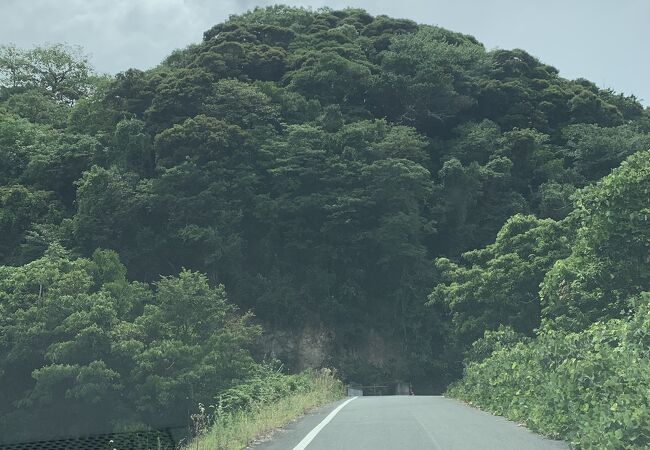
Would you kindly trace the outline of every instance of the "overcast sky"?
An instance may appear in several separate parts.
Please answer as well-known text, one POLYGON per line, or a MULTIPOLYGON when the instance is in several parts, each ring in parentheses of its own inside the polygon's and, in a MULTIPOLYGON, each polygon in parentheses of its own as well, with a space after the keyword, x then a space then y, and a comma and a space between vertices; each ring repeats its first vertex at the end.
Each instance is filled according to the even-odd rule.
MULTIPOLYGON (((645 105, 650 105, 650 0, 325 0, 284 1, 280 3, 304 6, 342 8, 347 6, 362 7, 371 13, 409 18, 421 23, 432 24, 473 35, 489 48, 521 48, 559 69, 562 76, 569 78, 585 77, 599 85, 639 97, 645 105)), ((0 44, 13 43, 22 47, 30 47, 36 44, 65 42, 83 46, 99 72, 115 73, 133 67, 144 69, 154 66, 173 50, 201 40, 203 31, 228 17, 256 6, 265 6, 278 2, 263 0, 0 0, 0 44)))

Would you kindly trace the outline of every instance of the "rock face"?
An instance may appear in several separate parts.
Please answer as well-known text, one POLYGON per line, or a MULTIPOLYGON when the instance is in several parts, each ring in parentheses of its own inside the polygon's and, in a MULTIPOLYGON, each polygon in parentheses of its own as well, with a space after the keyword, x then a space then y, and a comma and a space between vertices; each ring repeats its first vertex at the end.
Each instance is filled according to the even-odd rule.
POLYGON ((299 330, 271 330, 264 333, 260 341, 260 346, 266 358, 276 358, 280 360, 293 370, 300 371, 309 368, 319 368, 325 366, 332 356, 334 344, 334 333, 321 324, 316 326, 307 325, 299 330))
POLYGON ((321 323, 314 325, 306 325, 299 329, 287 330, 278 329, 274 330, 267 326, 263 328, 267 331, 261 336, 258 347, 265 359, 277 358, 283 362, 287 368, 293 371, 299 371, 309 368, 331 367, 340 370, 343 378, 358 382, 393 382, 404 377, 403 371, 406 366, 402 349, 398 343, 390 340, 375 330, 370 329, 355 341, 344 343, 337 341, 336 333, 321 323))
POLYGON ((365 354, 365 359, 371 364, 383 368, 392 368, 398 359, 400 361, 402 353, 398 344, 390 341, 373 329, 370 329, 366 337, 365 342, 362 342, 359 350, 365 354))

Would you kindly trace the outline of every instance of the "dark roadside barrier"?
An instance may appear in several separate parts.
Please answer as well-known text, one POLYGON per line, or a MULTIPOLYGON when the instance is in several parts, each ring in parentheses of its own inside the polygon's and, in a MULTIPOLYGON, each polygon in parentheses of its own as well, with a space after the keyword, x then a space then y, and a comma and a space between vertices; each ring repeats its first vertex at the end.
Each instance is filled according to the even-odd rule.
POLYGON ((179 445, 179 436, 169 427, 169 429, 123 433, 98 434, 84 437, 8 444, 0 444, 0 450, 176 450, 179 445))
POLYGON ((347 393, 348 397, 363 396, 375 396, 398 395, 413 395, 413 389, 411 383, 410 383, 399 381, 388 382, 371 384, 366 385, 355 383, 349 383, 347 386, 347 393))

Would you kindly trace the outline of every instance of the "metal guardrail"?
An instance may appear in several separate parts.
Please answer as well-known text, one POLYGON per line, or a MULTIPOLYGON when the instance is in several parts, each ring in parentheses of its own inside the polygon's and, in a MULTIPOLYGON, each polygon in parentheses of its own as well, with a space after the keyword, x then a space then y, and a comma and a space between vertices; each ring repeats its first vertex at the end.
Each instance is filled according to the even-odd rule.
POLYGON ((397 381, 399 382, 391 382, 382 384, 360 385, 362 384, 351 383, 346 386, 348 397, 369 395, 373 396, 380 395, 378 396, 387 395, 413 395, 412 387, 410 383, 403 382, 397 381))
POLYGON ((359 388, 352 387, 348 385, 347 388, 347 395, 348 397, 352 397, 363 396, 363 389, 359 388))

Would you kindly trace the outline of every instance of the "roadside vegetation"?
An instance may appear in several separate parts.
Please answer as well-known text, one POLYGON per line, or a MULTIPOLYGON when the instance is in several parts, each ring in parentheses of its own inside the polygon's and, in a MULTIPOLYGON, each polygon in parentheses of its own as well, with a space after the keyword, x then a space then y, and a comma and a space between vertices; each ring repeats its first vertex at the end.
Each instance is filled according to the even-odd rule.
POLYGON ((205 276, 189 271, 163 278, 153 285, 125 280, 126 270, 113 251, 96 250, 90 258, 72 258, 61 246, 52 245, 44 256, 20 267, 0 266, 0 297, 2 301, 3 330, 0 339, 6 350, 0 360, 0 370, 3 377, 1 410, 4 439, 29 441, 54 435, 61 429, 73 425, 86 434, 186 425, 189 411, 193 411, 199 402, 208 403, 219 393, 248 378, 260 368, 249 352, 260 327, 250 324, 251 314, 242 314, 227 301, 223 286, 210 287, 205 276), (24 423, 39 423, 36 430, 23 428, 24 423))
MULTIPOLYGON (((597 184, 579 193, 575 198, 576 209, 571 215, 578 233, 568 256, 559 260, 546 272, 538 295, 542 306, 541 325, 530 339, 509 328, 487 333, 470 348, 463 378, 448 389, 448 394, 525 424, 536 431, 555 437, 569 440, 578 448, 620 449, 625 448, 648 448, 650 444, 650 301, 650 152, 641 152, 631 157, 597 184)), ((507 289, 505 285, 495 291, 507 289)))
POLYGON ((267 370, 244 384, 231 388, 218 397, 216 405, 205 408, 202 404, 200 412, 193 416, 196 436, 186 446, 186 450, 240 450, 256 440, 268 438, 275 431, 313 409, 344 397, 344 385, 327 369, 323 369, 318 372, 307 371, 297 375, 285 375, 267 370))
POLYGON ((455 380, 451 394, 525 422, 549 435, 566 436, 584 446, 648 445, 644 402, 646 375, 633 371, 646 367, 645 312, 650 287, 648 153, 650 146, 650 112, 635 97, 600 88, 586 79, 570 80, 523 50, 487 49, 472 36, 351 8, 340 11, 273 6, 234 16, 204 32, 202 41, 174 52, 155 68, 97 75, 81 49, 56 44, 28 49, 0 45, 0 441, 187 425, 203 406, 225 404, 203 439, 238 436, 244 441, 337 394, 336 381, 311 375, 292 376, 307 365, 334 367, 342 380, 360 382, 412 381, 415 392, 441 393, 455 380), (285 375, 262 375, 266 359, 282 358, 285 375), (257 389, 272 394, 250 394, 251 401, 237 404, 224 400, 257 389), (317 339, 306 339, 309 330, 322 330, 317 339))

